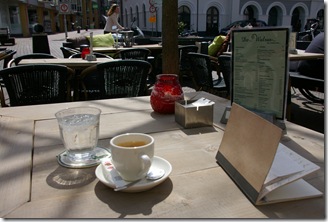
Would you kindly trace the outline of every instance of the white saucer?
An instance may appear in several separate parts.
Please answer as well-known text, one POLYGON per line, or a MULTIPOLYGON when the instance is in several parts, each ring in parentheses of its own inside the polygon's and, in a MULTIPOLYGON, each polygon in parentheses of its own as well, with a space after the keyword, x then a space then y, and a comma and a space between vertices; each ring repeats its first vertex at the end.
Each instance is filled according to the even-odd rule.
MULTIPOLYGON (((161 178, 157 180, 153 181, 148 180, 145 178, 140 181, 134 185, 123 190, 121 191, 124 192, 139 192, 148 190, 158 185, 166 180, 172 171, 172 167, 170 163, 166 160, 160 157, 156 156, 154 156, 151 168, 159 168, 164 170, 165 171, 165 175, 161 178)), ((103 173, 103 169, 101 165, 101 163, 96 169, 95 173, 97 178, 104 184, 109 187, 112 188, 116 188, 116 187, 113 181, 109 179, 111 177, 105 177, 103 173)))

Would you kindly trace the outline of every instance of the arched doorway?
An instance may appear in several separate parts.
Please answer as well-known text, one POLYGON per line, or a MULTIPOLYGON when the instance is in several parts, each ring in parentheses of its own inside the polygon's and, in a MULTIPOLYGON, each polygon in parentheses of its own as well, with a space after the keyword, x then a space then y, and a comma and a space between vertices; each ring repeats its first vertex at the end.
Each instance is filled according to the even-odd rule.
POLYGON ((323 31, 324 27, 324 9, 320 9, 322 10, 319 10, 317 14, 317 18, 319 21, 319 25, 318 29, 322 29, 323 31))
POLYGON ((280 7, 276 6, 274 7, 272 7, 269 12, 268 25, 269 26, 281 26, 282 24, 282 11, 280 7))
POLYGON ((206 21, 206 34, 210 36, 214 36, 218 35, 219 31, 218 29, 220 28, 218 26, 219 22, 219 12, 217 8, 212 6, 207 10, 206 21))
POLYGON ((257 8, 251 5, 250 5, 246 7, 243 13, 244 15, 244 19, 247 20, 251 20, 255 18, 256 20, 258 17, 258 12, 257 8))
POLYGON ((294 9, 292 13, 291 24, 293 33, 294 32, 298 32, 302 30, 302 24, 301 15, 302 11, 300 7, 298 7, 294 9))
POLYGON ((190 15, 190 11, 189 7, 185 6, 180 6, 178 10, 178 20, 179 22, 183 22, 185 25, 185 29, 188 30, 190 29, 190 19, 191 21, 190 15))

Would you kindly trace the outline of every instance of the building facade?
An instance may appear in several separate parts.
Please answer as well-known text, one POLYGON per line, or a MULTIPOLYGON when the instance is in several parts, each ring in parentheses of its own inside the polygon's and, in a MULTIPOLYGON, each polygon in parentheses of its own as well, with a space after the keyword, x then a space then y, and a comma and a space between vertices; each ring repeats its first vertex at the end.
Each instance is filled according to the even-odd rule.
POLYGON ((35 32, 33 28, 35 24, 41 24, 44 28, 44 32, 51 33, 68 31, 77 29, 78 25, 82 28, 99 28, 99 10, 100 0, 0 0, 0 27, 8 27, 12 35, 22 36, 26 37, 30 36, 35 32))
MULTIPOLYGON (((320 26, 323 30, 324 24, 324 0, 286 0, 282 1, 270 0, 178 0, 178 19, 186 24, 186 29, 193 30, 200 35, 216 36, 221 29, 233 22, 240 20, 246 20, 254 18, 265 22, 270 26, 291 26, 293 31, 303 31, 308 19, 318 19, 320 22, 320 26)), ((153 33, 161 33, 162 4, 162 0, 125 0, 121 1, 122 23, 127 27, 135 17, 138 25, 144 32, 153 33)))
MULTIPOLYGON (((87 28, 103 28, 105 23, 104 16, 112 3, 118 3, 121 7, 120 23, 126 27, 130 27, 134 18, 136 19, 136 23, 142 31, 148 35, 153 36, 160 36, 162 27, 161 19, 162 17, 162 0, 49 0, 0 0, 0 28, 8 27, 12 35, 25 36, 23 37, 31 36, 34 32, 33 27, 36 23, 43 24, 45 32, 50 33, 61 32, 75 30, 79 27, 82 29, 87 28)), ((179 20, 185 24, 185 28, 189 30, 193 30, 202 36, 216 36, 222 28, 235 21, 254 18, 258 20, 263 20, 270 26, 291 26, 294 31, 303 31, 307 20, 314 18, 319 20, 322 29, 324 26, 324 0, 286 0, 282 1, 268 0, 178 0, 178 6, 179 20)))

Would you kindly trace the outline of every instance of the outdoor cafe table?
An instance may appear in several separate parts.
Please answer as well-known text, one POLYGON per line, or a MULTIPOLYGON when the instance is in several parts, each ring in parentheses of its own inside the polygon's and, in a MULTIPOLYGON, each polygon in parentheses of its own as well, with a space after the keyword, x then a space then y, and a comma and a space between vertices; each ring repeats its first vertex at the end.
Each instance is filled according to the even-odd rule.
POLYGON ((305 52, 305 50, 301 50, 297 49, 297 54, 291 54, 290 52, 289 56, 289 60, 291 61, 300 60, 311 60, 320 59, 324 59, 324 54, 320 53, 315 53, 305 52))
MULTIPOLYGON (((321 53, 313 53, 305 52, 305 50, 301 50, 297 49, 297 54, 295 54, 289 53, 289 61, 302 60, 309 60, 320 59, 324 59, 324 57, 325 55, 321 53)), ((232 55, 232 52, 224 52, 225 55, 232 55)))
POLYGON ((25 59, 21 60, 19 64, 22 65, 41 64, 51 64, 64 65, 71 68, 76 69, 85 68, 99 63, 111 61, 113 59, 105 58, 98 58, 94 61, 90 61, 80 58, 72 58, 70 59, 66 58, 62 58, 46 59, 43 58, 39 59, 25 59))
MULTIPOLYGON (((214 111, 214 126, 185 129, 175 122, 174 115, 163 115, 152 112, 148 96, 142 97, 115 99, 4 108, 0 109, 0 177, 0 217, 5 218, 300 218, 325 218, 325 197, 316 198, 259 206, 254 206, 216 162, 215 158, 226 126, 219 122, 226 106, 230 104, 228 100, 203 92, 192 92, 185 95, 186 99, 207 98, 215 102, 214 111), (95 167, 80 169, 70 169, 62 167, 57 163, 56 156, 64 150, 59 134, 58 125, 54 115, 58 110, 78 106, 94 106, 101 109, 99 146, 109 147, 109 139, 118 134, 129 132, 140 132, 152 135, 155 139, 155 155, 163 158, 170 162, 173 169, 171 174, 164 182, 150 190, 138 193, 116 192, 99 181, 95 175, 95 167)), ((324 161, 324 135, 286 121, 286 129, 280 142, 321 167, 320 171, 304 179, 322 192, 325 192, 324 161)))
POLYGON ((117 48, 113 47, 93 47, 93 51, 96 52, 107 54, 108 53, 115 53, 122 50, 126 49, 137 48, 146 48, 150 50, 152 55, 154 55, 159 54, 162 50, 162 46, 158 44, 149 44, 145 45, 134 45, 131 47, 122 47, 122 46, 117 48))

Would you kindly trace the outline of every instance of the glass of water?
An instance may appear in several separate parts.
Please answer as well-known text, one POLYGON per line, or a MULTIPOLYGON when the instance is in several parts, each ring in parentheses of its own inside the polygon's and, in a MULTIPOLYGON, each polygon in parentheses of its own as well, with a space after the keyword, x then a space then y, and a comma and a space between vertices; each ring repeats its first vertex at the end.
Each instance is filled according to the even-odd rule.
POLYGON ((55 115, 57 119, 59 125, 60 133, 61 138, 65 147, 68 159, 74 163, 82 163, 91 159, 94 154, 94 150, 97 145, 99 134, 99 122, 101 110, 97 108, 93 107, 75 107, 58 111, 55 115))

